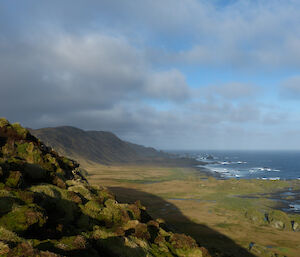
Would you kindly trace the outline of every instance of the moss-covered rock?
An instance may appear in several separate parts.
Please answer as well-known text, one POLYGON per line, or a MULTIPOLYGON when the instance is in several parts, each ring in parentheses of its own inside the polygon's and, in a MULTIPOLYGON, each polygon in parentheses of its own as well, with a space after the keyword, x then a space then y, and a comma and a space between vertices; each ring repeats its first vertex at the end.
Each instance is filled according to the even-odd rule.
POLYGON ((4 241, 5 242, 12 242, 14 243, 21 242, 25 239, 20 238, 17 234, 3 227, 0 227, 0 240, 4 241))
POLYGON ((68 187, 68 190, 79 194, 79 195, 85 199, 90 200, 92 200, 94 198, 93 194, 85 185, 81 184, 77 185, 76 185, 68 187))
POLYGON ((256 255, 256 256, 269 257, 283 257, 285 256, 276 253, 276 254, 271 251, 266 247, 255 243, 251 243, 250 252, 256 255))
POLYGON ((2 256, 9 257, 17 257, 15 256, 22 257, 60 257, 61 255, 49 252, 50 251, 41 251, 37 249, 33 248, 31 244, 27 242, 23 242, 16 245, 16 246, 10 249, 9 250, 7 254, 2 256))
POLYGON ((0 128, 5 126, 9 125, 9 124, 8 120, 4 118, 0 118, 0 128))
POLYGON ((47 219, 42 208, 36 205, 32 204, 33 205, 28 205, 15 207, 12 211, 6 214, 0 218, 0 225, 9 230, 15 232, 19 234, 21 234, 27 231, 34 225, 40 227, 41 227, 46 223, 47 219))
POLYGON ((124 224, 130 220, 130 218, 126 210, 127 209, 122 208, 122 205, 118 204, 115 200, 111 199, 108 199, 105 203, 105 208, 102 209, 100 213, 98 218, 99 220, 104 222, 107 227, 119 226, 123 224, 124 224))
POLYGON ((134 257, 157 256, 161 257, 182 256, 202 256, 202 251, 191 237, 178 234, 174 234, 168 230, 162 220, 153 220, 139 201, 133 204, 118 203, 113 195, 106 188, 91 186, 84 177, 76 162, 61 156, 41 142, 18 124, 10 124, 6 119, 0 119, 0 256, 11 257, 25 256, 40 257, 72 256, 81 257, 112 256, 134 257))
POLYGON ((10 170, 9 175, 5 182, 5 185, 12 188, 18 188, 23 184, 22 173, 19 171, 11 171, 10 170))
POLYGON ((11 125, 18 135, 19 135, 24 139, 26 139, 28 133, 29 133, 27 129, 23 128, 20 124, 21 123, 14 123, 11 125))
POLYGON ((0 256, 7 256, 8 252, 9 254, 10 249, 8 245, 9 244, 3 243, 5 242, 0 241, 0 256))
POLYGON ((273 227, 280 230, 292 230, 292 226, 291 221, 287 214, 281 211, 277 210, 272 210, 274 211, 269 212, 267 216, 268 217, 268 221, 272 227, 273 227))
POLYGON ((266 213, 257 209, 251 208, 251 209, 249 208, 245 213, 245 217, 252 223, 256 224, 261 225, 267 224, 267 220, 266 213))

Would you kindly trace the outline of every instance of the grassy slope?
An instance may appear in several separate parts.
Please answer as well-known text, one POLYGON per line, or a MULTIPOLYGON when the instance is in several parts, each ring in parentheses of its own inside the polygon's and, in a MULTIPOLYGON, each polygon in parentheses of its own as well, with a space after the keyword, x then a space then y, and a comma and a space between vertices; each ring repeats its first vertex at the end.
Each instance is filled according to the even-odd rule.
POLYGON ((290 217, 280 211, 272 212, 277 203, 266 198, 268 194, 285 189, 291 186, 295 189, 300 188, 300 181, 225 180, 217 180, 213 178, 205 179, 205 176, 190 168, 183 168, 148 166, 101 166, 94 164, 85 166, 89 173, 88 179, 93 184, 100 184, 108 186, 117 196, 119 201, 141 199, 142 203, 148 207, 148 211, 155 217, 164 217, 176 230, 191 234, 199 242, 213 252, 226 252, 231 256, 243 256, 238 253, 239 246, 248 249, 250 243, 255 242, 252 252, 259 256, 269 256, 273 252, 284 255, 298 257, 300 249, 300 232, 291 231, 289 222, 297 219, 300 225, 300 216, 290 217), (270 218, 277 215, 276 219, 286 221, 285 228, 281 230, 274 227, 275 221, 265 222, 264 213, 269 213, 270 218), (260 196, 256 198, 242 198, 236 196, 249 196, 260 196), (265 194, 264 198, 261 194, 265 194))

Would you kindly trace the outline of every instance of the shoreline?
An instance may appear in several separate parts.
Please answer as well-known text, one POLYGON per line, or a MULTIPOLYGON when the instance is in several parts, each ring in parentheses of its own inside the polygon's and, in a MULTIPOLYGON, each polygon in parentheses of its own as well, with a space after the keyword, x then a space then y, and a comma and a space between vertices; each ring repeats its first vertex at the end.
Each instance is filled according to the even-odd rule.
POLYGON ((236 176, 229 176, 223 175, 223 176, 221 175, 227 172, 219 172, 205 166, 210 164, 212 163, 204 163, 206 164, 201 164, 193 167, 196 169, 200 172, 206 174, 204 175, 215 177, 215 178, 224 180, 233 179, 242 180, 240 179, 253 180, 257 180, 276 181, 300 181, 300 177, 296 178, 282 178, 278 176, 277 177, 271 176, 273 177, 264 177, 266 176, 258 177, 252 177, 242 176, 237 174, 236 176))
MULTIPOLYGON (((272 193, 266 194, 259 194, 255 196, 250 195, 238 196, 244 198, 257 198, 257 199, 261 197, 266 198, 275 202, 276 202, 276 206, 274 209, 280 210, 288 214, 300 214, 300 188, 293 189, 293 187, 290 187, 285 190, 280 190, 272 193)), ((252 178, 241 178, 229 177, 231 178, 221 176, 219 173, 203 166, 196 166, 195 169, 202 174, 208 177, 212 177, 218 180, 228 180, 232 179, 239 180, 245 180, 250 181, 248 180, 272 181, 279 181, 277 180, 268 179, 252 178)), ((286 181, 294 183, 299 183, 299 179, 278 179, 281 181, 286 181)))

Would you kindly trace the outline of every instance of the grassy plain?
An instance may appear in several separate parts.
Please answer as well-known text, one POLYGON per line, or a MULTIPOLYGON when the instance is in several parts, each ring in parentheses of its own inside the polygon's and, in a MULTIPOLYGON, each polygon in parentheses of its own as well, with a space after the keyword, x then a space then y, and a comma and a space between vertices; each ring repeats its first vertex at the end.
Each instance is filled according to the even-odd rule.
POLYGON ((300 181, 274 181, 252 180, 218 180, 204 174, 193 168, 152 166, 148 165, 104 166, 93 163, 84 163, 83 167, 88 171, 88 179, 91 183, 106 186, 116 195, 118 200, 126 202, 140 200, 146 207, 151 216, 163 218, 173 230, 189 234, 195 238, 199 244, 206 247, 215 256, 272 256, 274 252, 281 256, 300 257, 300 232, 296 232, 291 229, 288 219, 297 221, 300 225, 300 214, 290 218, 286 214, 279 212, 274 214, 280 220, 288 220, 284 227, 279 228, 274 222, 266 221, 265 213, 270 213, 270 220, 272 211, 278 207, 278 202, 268 198, 277 191, 282 191, 292 187, 294 191, 300 188, 300 181), (246 250, 252 247, 249 255, 246 250))

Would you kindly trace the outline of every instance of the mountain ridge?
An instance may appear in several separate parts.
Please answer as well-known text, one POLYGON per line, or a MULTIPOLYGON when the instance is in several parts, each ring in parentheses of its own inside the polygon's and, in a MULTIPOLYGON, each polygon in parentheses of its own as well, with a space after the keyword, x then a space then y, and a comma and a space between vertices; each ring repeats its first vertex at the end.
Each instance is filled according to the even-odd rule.
POLYGON ((102 164, 115 164, 138 163, 152 163, 184 165, 201 164, 195 160, 184 158, 176 158, 176 156, 155 149, 151 147, 147 147, 126 141, 122 140, 112 132, 106 131, 84 130, 70 126, 62 126, 58 127, 52 127, 37 129, 30 129, 31 133, 49 145, 61 154, 65 155, 77 160, 84 158, 86 160, 102 164))

